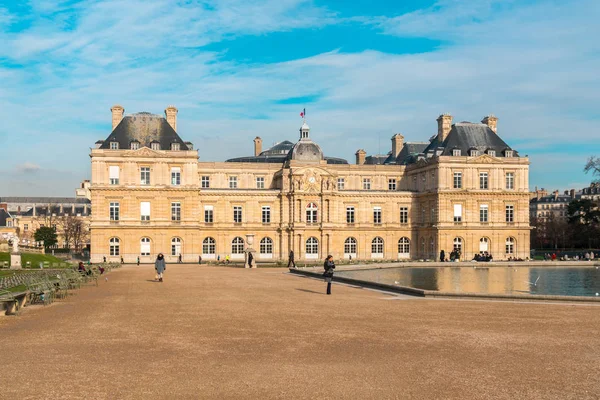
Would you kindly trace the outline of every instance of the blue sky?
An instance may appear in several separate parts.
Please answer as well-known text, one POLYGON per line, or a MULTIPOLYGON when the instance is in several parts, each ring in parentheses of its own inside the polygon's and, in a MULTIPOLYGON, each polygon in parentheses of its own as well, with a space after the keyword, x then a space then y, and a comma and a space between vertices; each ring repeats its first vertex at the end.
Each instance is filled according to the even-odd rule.
POLYGON ((436 132, 436 116, 449 111, 457 121, 477 121, 491 112, 499 118, 498 132, 505 141, 531 159, 530 185, 550 189, 583 188, 592 178, 582 172, 587 157, 600 154, 599 130, 600 72, 600 3, 596 0, 551 1, 483 0, 474 1, 280 0, 250 1, 246 0, 176 1, 170 0, 24 1, 0 1, 0 196, 21 195, 71 196, 80 181, 90 177, 89 149, 96 140, 108 137, 111 125, 110 107, 117 102, 129 113, 146 111, 160 114, 169 103, 179 108, 178 125, 180 135, 198 147, 201 160, 211 161, 252 154, 254 136, 262 136, 265 146, 285 139, 296 141, 300 124, 299 112, 306 107, 312 136, 327 154, 353 160, 356 149, 365 148, 369 154, 389 151, 391 135, 400 132, 410 141, 425 141, 436 132))

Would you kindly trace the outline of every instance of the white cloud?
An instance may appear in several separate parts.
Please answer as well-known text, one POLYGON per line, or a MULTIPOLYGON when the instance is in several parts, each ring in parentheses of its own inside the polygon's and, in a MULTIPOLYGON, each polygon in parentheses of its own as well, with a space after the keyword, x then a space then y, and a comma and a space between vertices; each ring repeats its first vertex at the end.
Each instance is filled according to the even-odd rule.
POLYGON ((25 163, 18 165, 17 165, 15 169, 19 172, 26 173, 34 173, 40 170, 40 166, 36 164, 29 162, 25 162, 25 163))

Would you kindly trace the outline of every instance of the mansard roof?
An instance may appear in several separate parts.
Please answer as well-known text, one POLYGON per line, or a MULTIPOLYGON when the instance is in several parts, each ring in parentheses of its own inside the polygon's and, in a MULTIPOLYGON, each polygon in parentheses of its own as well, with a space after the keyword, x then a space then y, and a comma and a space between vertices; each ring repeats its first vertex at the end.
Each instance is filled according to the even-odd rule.
POLYGON ((0 227, 6 227, 7 225, 7 219, 12 218, 11 214, 7 211, 2 208, 0 208, 0 227))
POLYGON ((119 142, 119 149, 130 149, 130 143, 135 141, 139 142, 141 147, 150 147, 150 143, 159 141, 161 149, 166 150, 170 149, 172 143, 180 143, 180 150, 190 150, 187 146, 167 121, 164 117, 146 112, 141 112, 125 116, 99 148, 102 149, 110 149, 110 142, 119 142))
MULTIPOLYGON (((229 159, 225 162, 243 162, 266 163, 284 163, 290 156, 295 144, 287 140, 276 144, 270 148, 262 152, 257 156, 248 156, 229 159)), ((328 164, 348 164, 347 160, 334 157, 324 157, 328 164)))
POLYGON ((491 150, 496 151, 497 156, 501 156, 505 150, 513 150, 513 157, 518 157, 518 153, 515 151, 485 124, 465 122, 453 124, 449 133, 443 142, 440 142, 439 136, 435 136, 428 146, 421 153, 433 152, 435 155, 438 148, 444 148, 440 155, 447 156, 451 156, 454 149, 460 149, 462 155, 467 155, 470 149, 476 149, 482 153, 491 150))
POLYGON ((383 163, 384 164, 392 164, 403 165, 415 162, 418 154, 423 153, 429 144, 429 142, 405 142, 400 152, 396 158, 390 153, 383 163))

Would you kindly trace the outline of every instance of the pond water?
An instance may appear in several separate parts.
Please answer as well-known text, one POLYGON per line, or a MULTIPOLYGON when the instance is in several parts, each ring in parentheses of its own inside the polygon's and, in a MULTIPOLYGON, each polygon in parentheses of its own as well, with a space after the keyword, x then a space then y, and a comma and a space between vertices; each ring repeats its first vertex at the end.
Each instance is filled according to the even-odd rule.
POLYGON ((479 264, 475 267, 412 267, 375 269, 371 270, 339 271, 335 275, 351 278, 393 285, 405 286, 427 290, 458 293, 509 294, 554 295, 569 296, 596 296, 600 291, 600 269, 593 266, 589 267, 526 267, 515 265, 504 267, 484 267, 479 264))

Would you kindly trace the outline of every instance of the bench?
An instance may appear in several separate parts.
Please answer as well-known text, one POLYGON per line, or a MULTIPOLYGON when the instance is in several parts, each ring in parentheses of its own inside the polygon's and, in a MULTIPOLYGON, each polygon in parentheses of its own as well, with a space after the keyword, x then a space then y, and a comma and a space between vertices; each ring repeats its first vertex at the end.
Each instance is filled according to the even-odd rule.
POLYGON ((5 315, 17 315, 21 308, 25 306, 28 296, 28 292, 11 292, 3 290, 0 290, 0 304, 3 304, 3 308, 6 310, 5 315))

